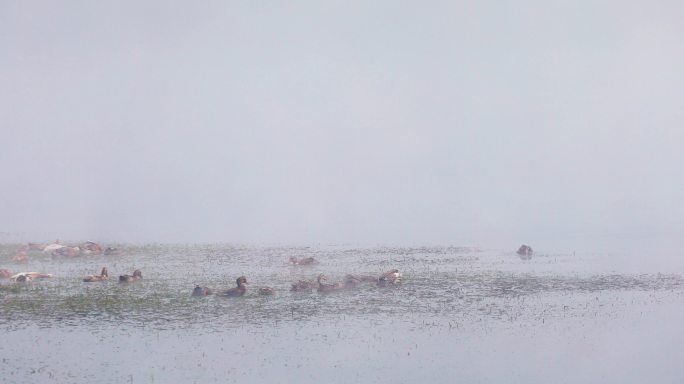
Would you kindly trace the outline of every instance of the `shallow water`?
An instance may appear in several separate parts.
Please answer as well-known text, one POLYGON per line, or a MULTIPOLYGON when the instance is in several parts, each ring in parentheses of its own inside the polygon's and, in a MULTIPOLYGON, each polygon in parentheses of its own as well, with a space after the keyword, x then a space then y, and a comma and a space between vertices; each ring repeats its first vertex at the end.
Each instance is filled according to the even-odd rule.
POLYGON ((31 253, 28 264, 15 264, 10 261, 17 244, 0 247, 0 268, 54 273, 56 277, 22 285, 0 280, 0 320, 5 340, 0 347, 3 362, 0 375, 7 382, 160 382, 272 382, 325 380, 338 383, 431 380, 438 382, 645 382, 681 382, 684 372, 675 361, 683 356, 676 346, 684 340, 677 328, 684 316, 684 281, 679 273, 652 270, 637 274, 611 254, 612 265, 604 255, 565 253, 541 254, 524 261, 511 252, 463 247, 262 247, 219 245, 116 245, 122 252, 115 256, 87 256, 60 260, 41 253, 31 253), (395 267, 404 273, 402 285, 382 289, 370 283, 354 290, 326 294, 289 292, 290 284, 300 279, 311 279, 323 272, 331 281, 340 281, 346 273, 377 275, 395 267), (217 290, 233 287, 238 276, 245 275, 251 284, 242 298, 189 297, 195 283, 217 290), (112 280, 100 283, 81 283, 82 276, 97 274, 106 265, 112 280), (117 275, 130 273, 140 268, 145 279, 132 284, 118 284, 117 275), (316 258, 321 263, 313 266, 287 266, 289 256, 316 258), (276 295, 264 298, 255 292, 261 285, 276 288, 276 295))

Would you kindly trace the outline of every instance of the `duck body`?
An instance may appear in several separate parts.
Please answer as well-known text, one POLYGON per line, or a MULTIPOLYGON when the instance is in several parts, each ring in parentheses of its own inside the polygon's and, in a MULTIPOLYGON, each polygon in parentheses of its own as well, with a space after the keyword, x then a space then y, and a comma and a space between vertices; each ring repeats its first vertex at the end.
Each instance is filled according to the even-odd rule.
POLYGON ((57 243, 52 243, 54 244, 49 244, 45 246, 42 250, 47 253, 49 252, 53 252, 54 251, 65 247, 64 245, 57 243))
POLYGON ((343 284, 337 283, 326 283, 327 278, 323 275, 322 274, 318 276, 317 283, 318 281, 318 286, 317 291, 320 293, 328 293, 338 291, 344 288, 343 284))
POLYGON ((343 283, 346 288, 355 288, 365 283, 377 283, 378 278, 368 275, 361 275, 347 274, 344 278, 343 283))
POLYGON ((119 282, 126 283, 130 282, 134 282, 142 279, 142 274, 140 270, 135 270, 132 275, 120 275, 119 278, 119 282))
POLYGON ((21 272, 16 274, 15 274, 10 277, 13 280, 19 282, 26 282, 30 281, 34 279, 45 278, 50 278, 54 276, 51 274, 47 274, 35 272, 21 272))
POLYGON ((108 272, 106 267, 103 267, 100 275, 95 275, 87 276, 83 278, 83 282, 95 282, 104 281, 108 280, 108 272))
POLYGON ((401 273, 397 269, 393 269, 384 273, 378 278, 377 285, 381 287, 400 284, 401 279, 401 273))
POLYGON ((86 241, 86 242, 80 245, 79 247, 82 253, 86 255, 98 255, 103 253, 103 248, 98 244, 94 242, 90 241, 86 241))
POLYGON ((533 248, 528 245, 524 244, 519 247, 519 248, 516 253, 520 256, 521 259, 527 260, 531 259, 531 258, 533 254, 533 248))
POLYGON ((26 251, 24 250, 20 250, 13 256, 12 261, 15 262, 24 262, 28 261, 28 256, 26 251))
POLYGON ((62 246, 61 247, 56 249, 52 251, 51 255, 54 257, 60 257, 58 256, 67 257, 76 257, 80 255, 82 250, 78 247, 62 246))
POLYGON ((212 294, 212 292, 209 288, 196 285, 192 293, 192 297, 202 297, 207 296, 212 294))
POLYGON ((290 264, 295 265, 311 265, 318 264, 318 260, 317 262, 313 257, 311 257, 301 259, 299 259, 296 257, 290 257, 289 262, 290 264))
POLYGON ((316 282, 307 280, 300 280, 295 283, 292 284, 291 287, 290 291, 297 292, 310 292, 314 289, 318 289, 318 285, 316 282))
POLYGON ((246 291, 247 279, 243 276, 237 278, 236 281, 237 286, 231 289, 225 290, 220 293, 220 296, 227 297, 239 297, 244 295, 246 291))

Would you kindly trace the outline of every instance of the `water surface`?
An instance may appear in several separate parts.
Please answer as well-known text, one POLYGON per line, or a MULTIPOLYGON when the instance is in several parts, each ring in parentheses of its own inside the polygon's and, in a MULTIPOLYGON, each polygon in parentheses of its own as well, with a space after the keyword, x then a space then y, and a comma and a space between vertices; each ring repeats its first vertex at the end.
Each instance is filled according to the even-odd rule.
POLYGON ((0 268, 54 273, 54 278, 21 285, 3 281, 0 286, 0 320, 5 340, 0 350, 3 362, 0 374, 7 382, 165 382, 271 382, 324 380, 338 383, 431 380, 438 382, 574 382, 639 381, 680 382, 683 372, 674 361, 682 356, 675 343, 684 341, 677 327, 684 316, 682 277, 668 271, 635 272, 607 262, 604 254, 540 253, 530 260, 521 260, 513 252, 466 247, 265 247, 222 245, 154 245, 117 245, 120 255, 62 259, 32 252, 28 264, 15 264, 10 261, 16 245, 3 245, 0 249, 0 268), (338 282, 347 273, 377 275, 394 267, 403 272, 403 283, 397 287, 380 288, 370 283, 354 290, 329 294, 289 292, 290 284, 300 279, 311 279, 321 273, 338 282), (251 282, 247 294, 242 298, 189 297, 195 283, 217 290, 232 287, 242 274, 251 282), (133 284, 118 284, 116 277, 140 268, 145 279, 133 284), (82 276, 96 274, 107 265, 111 280, 103 283, 82 283, 82 276), (316 258, 320 263, 314 266, 287 266, 289 256, 316 258), (276 288, 275 296, 263 297, 255 293, 261 285, 276 288))

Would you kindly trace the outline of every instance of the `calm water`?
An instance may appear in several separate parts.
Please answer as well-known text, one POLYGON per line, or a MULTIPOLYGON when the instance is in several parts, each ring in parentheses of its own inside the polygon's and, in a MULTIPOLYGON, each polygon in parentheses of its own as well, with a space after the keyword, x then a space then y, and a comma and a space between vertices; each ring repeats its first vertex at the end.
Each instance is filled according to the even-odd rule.
POLYGON ((684 281, 678 272, 629 267, 636 265, 614 254, 541 253, 526 262, 512 252, 461 247, 257 247, 221 245, 145 246, 117 245, 120 255, 56 259, 41 253, 31 253, 29 263, 17 264, 10 261, 18 245, 1 245, 0 269, 54 273, 54 278, 22 285, 0 280, 0 327, 2 331, 0 379, 6 382, 92 382, 133 383, 278 382, 323 380, 334 383, 431 380, 437 382, 683 382, 684 372, 679 363, 684 355, 679 348, 684 339, 679 329, 684 319, 684 281), (386 289, 367 284, 355 290, 326 294, 289 292, 290 283, 322 273, 337 282, 347 273, 377 275, 395 267, 404 274, 402 285, 386 289), (239 298, 190 298, 195 283, 217 290, 233 287, 239 275, 246 275, 250 283, 246 296, 239 298), (103 266, 108 267, 111 281, 101 283, 81 283, 82 276, 97 274, 103 266), (117 275, 130 273, 139 268, 145 279, 135 284, 118 284, 117 275), (314 266, 287 266, 289 256, 316 258, 321 263, 314 266), (276 288, 275 296, 259 297, 256 292, 261 285, 276 288))

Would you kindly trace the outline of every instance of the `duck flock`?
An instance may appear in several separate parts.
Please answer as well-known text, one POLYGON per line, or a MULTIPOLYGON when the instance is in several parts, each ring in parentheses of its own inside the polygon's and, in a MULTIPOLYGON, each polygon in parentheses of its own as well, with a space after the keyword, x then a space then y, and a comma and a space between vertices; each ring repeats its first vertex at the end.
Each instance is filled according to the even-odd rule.
MULTIPOLYGON (((320 293, 325 293, 353 289, 365 284, 374 284, 380 287, 384 287, 398 285, 401 281, 401 273, 396 269, 392 269, 378 276, 346 274, 341 282, 329 282, 326 276, 320 273, 315 280, 299 280, 291 285, 290 291, 297 292, 311 292, 315 290, 320 293)), ((73 246, 63 245, 57 242, 46 245, 34 243, 29 243, 19 248, 12 260, 16 262, 24 262, 28 260, 28 251, 38 251, 50 254, 54 257, 75 257, 83 255, 118 255, 118 249, 109 247, 105 248, 94 242, 89 241, 73 246)), ((52 278, 53 274, 34 272, 23 272, 13 273, 5 269, 0 269, 0 278, 8 278, 17 283, 26 283, 35 279, 52 278)), ((215 295, 225 297, 240 297, 246 293, 248 282, 246 276, 241 276, 236 279, 236 287, 218 291, 215 295)), ((99 275, 92 275, 83 277, 82 282, 87 283, 109 281, 108 267, 103 267, 99 275)), ((119 283, 131 283, 143 279, 141 270, 135 270, 130 274, 120 275, 118 279, 119 283)), ((288 264, 296 266, 304 266, 315 265, 319 262, 312 257, 299 259, 295 257, 289 257, 288 264)), ((209 288, 196 285, 191 294, 194 297, 202 297, 212 295, 213 291, 209 288)), ((259 295, 274 295, 275 289, 271 287, 260 287, 257 291, 259 295)))
MULTIPOLYGON (((326 276, 321 274, 314 280, 300 280, 292 284, 290 290, 296 292, 310 292, 314 290, 320 293, 325 293, 353 289, 365 284, 374 284, 380 287, 394 286, 401 282, 401 273, 396 269, 392 269, 378 276, 346 274, 341 282, 329 282, 326 276)), ((16 262, 24 262, 28 260, 28 251, 39 251, 50 254, 54 257, 75 257, 83 255, 115 255, 119 253, 116 248, 104 247, 92 241, 87 241, 78 245, 63 245, 57 242, 46 245, 34 243, 29 243, 19 248, 12 260, 16 262)), ((0 269, 0 278, 7 278, 19 283, 29 282, 35 279, 50 278, 53 274, 34 272, 25 272, 13 273, 5 269, 0 269)), ((241 297, 247 292, 248 279, 244 276, 236 278, 236 287, 219 291, 216 295, 226 297, 241 297)), ((107 281, 109 277, 107 268, 103 267, 99 275, 84 276, 82 281, 88 283, 107 281)), ((142 273, 139 269, 129 274, 120 275, 118 279, 119 283, 129 283, 142 280, 142 273)), ((291 256, 288 261, 289 265, 302 266, 314 265, 319 263, 312 257, 299 259, 291 256)), ((194 297, 202 297, 212 295, 213 291, 209 288, 196 285, 191 294, 194 297)), ((523 244, 516 252, 522 259, 529 260, 534 252, 530 246, 523 244)), ((259 295, 271 295, 275 293, 275 289, 268 287, 260 287, 257 291, 259 295)))

